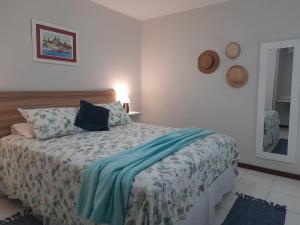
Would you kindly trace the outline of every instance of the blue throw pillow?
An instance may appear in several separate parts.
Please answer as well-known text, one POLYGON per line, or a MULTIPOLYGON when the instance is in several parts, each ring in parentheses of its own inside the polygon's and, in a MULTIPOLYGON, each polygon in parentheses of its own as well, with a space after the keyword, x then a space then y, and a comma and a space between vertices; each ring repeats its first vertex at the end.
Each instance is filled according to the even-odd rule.
POLYGON ((74 125, 88 131, 107 131, 109 130, 108 126, 109 114, 109 110, 103 107, 97 106, 94 105, 86 101, 81 100, 80 103, 80 108, 77 114, 74 125))

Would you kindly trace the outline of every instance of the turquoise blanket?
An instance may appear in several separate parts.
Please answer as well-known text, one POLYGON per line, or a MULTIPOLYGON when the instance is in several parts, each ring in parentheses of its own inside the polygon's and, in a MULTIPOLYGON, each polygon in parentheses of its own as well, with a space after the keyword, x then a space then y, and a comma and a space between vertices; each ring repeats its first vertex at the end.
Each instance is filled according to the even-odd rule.
POLYGON ((103 159, 95 161, 86 170, 83 177, 78 204, 77 205, 77 212, 79 216, 93 221, 98 224, 103 223, 113 225, 124 225, 128 200, 132 184, 134 179, 137 174, 159 161, 178 151, 188 145, 202 138, 206 137, 214 132, 209 130, 197 128, 187 128, 174 131, 153 139, 146 143, 103 159))

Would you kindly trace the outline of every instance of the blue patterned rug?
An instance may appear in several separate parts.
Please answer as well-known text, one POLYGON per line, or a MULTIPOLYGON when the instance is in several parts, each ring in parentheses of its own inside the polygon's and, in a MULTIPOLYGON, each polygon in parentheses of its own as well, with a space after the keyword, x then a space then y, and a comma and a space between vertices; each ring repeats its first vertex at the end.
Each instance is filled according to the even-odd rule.
POLYGON ((0 220, 0 225, 43 225, 43 223, 37 219, 37 218, 32 215, 32 211, 30 210, 26 210, 23 212, 19 212, 16 214, 10 217, 5 219, 6 220, 0 220))
POLYGON ((284 225, 285 221, 286 213, 286 206, 282 206, 267 202, 266 200, 256 199, 253 197, 241 194, 238 194, 238 197, 228 215, 222 225, 284 225))
MULTIPOLYGON (((284 225, 285 221, 286 211, 286 207, 267 202, 263 200, 253 198, 253 197, 241 194, 238 194, 238 198, 235 202, 227 217, 222 225, 284 225)), ((30 210, 28 210, 21 213, 17 213, 17 214, 4 220, 0 221, 0 225, 43 225, 42 222, 35 218, 30 210)))
POLYGON ((288 144, 288 140, 286 139, 280 139, 276 146, 274 148, 271 153, 285 155, 287 155, 288 144))

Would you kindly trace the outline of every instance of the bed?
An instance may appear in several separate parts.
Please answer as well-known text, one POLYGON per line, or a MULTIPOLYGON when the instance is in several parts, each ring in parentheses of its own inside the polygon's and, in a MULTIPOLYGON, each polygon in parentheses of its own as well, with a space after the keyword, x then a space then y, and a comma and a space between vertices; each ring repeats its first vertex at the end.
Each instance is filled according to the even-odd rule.
POLYGON ((265 111, 264 122, 264 136, 263 145, 265 149, 268 149, 268 147, 271 151, 273 146, 274 147, 278 142, 280 137, 280 122, 278 112, 274 110, 267 110, 265 111))
MULTIPOLYGON (((30 206, 37 215, 41 215, 44 219, 45 224, 87 225, 94 224, 89 221, 78 218, 75 212, 76 204, 84 171, 93 161, 133 147, 148 140, 176 129, 172 128, 134 122, 129 124, 114 127, 108 132, 87 132, 41 141, 33 139, 28 139, 15 135, 8 135, 7 126, 0 125, 0 132, 4 136, 0 141, 0 191, 10 197, 22 200, 25 205, 30 206)), ((154 224, 187 225, 200 224, 207 225, 213 222, 215 205, 221 202, 224 194, 231 191, 233 187, 239 155, 235 141, 229 136, 222 134, 213 134, 190 145, 150 167, 136 176, 130 193, 125 224, 130 225, 154 224)), ((13 108, 20 107, 52 106, 73 105, 78 104, 79 99, 86 99, 96 103, 110 102, 114 100, 114 92, 110 90, 92 94, 88 92, 78 92, 70 96, 70 92, 56 93, 33 93, 29 95, 5 93, 6 98, 2 98, 0 92, 0 102, 7 104, 7 109, 0 109, 0 115, 10 110, 10 115, 6 114, 7 125, 21 120, 13 108), (61 103, 63 95, 66 99, 61 103)))

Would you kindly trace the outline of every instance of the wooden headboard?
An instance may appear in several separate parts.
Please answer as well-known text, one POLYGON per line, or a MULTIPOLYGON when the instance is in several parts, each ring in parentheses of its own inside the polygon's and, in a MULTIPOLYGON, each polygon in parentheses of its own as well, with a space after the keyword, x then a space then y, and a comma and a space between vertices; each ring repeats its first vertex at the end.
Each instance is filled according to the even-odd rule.
POLYGON ((17 108, 36 108, 59 107, 70 107, 79 106, 79 100, 86 100, 95 104, 105 103, 109 103, 115 101, 115 91, 112 89, 105 89, 107 90, 91 91, 45 91, 23 92, 0 92, 0 138, 10 134, 10 126, 15 123, 23 122, 25 121, 21 115, 17 110, 17 108))

